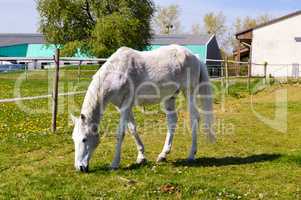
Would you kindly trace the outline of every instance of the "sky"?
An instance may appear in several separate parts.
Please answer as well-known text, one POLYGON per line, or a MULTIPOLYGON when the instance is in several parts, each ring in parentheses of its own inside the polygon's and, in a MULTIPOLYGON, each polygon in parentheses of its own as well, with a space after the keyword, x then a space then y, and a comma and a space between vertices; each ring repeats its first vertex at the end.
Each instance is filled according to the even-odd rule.
MULTIPOLYGON (((181 12, 181 22, 184 32, 189 31, 192 25, 198 23, 202 23, 202 17, 209 12, 217 12, 222 11, 226 16, 229 24, 233 23, 236 17, 252 16, 254 17, 263 14, 268 14, 274 17, 278 17, 301 9, 301 0, 154 0, 156 5, 165 6, 172 4, 178 4, 181 12)), ((34 33, 38 32, 38 26, 39 18, 37 13, 35 0, 0 0, 0 33, 34 33)))

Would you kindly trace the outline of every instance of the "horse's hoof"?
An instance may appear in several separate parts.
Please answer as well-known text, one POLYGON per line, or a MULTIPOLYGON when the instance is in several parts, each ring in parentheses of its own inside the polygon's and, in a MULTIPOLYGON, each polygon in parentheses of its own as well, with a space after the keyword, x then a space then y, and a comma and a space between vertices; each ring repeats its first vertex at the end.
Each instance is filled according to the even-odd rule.
POLYGON ((111 165, 110 167, 110 171, 114 171, 118 170, 119 167, 117 166, 111 165))
POLYGON ((80 171, 84 173, 88 173, 89 171, 89 166, 80 166, 80 171))
POLYGON ((147 159, 145 158, 141 158, 143 159, 138 159, 136 162, 137 164, 142 165, 147 163, 147 159))
POLYGON ((167 162, 167 161, 166 157, 158 157, 157 162, 158 163, 162 163, 167 162))

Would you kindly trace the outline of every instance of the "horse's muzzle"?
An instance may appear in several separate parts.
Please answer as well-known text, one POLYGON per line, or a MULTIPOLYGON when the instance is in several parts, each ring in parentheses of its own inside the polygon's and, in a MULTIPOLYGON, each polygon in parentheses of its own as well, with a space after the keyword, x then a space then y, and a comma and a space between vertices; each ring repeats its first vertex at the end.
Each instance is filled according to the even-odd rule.
POLYGON ((89 171, 89 166, 84 167, 86 166, 80 166, 80 171, 84 173, 88 173, 89 171))

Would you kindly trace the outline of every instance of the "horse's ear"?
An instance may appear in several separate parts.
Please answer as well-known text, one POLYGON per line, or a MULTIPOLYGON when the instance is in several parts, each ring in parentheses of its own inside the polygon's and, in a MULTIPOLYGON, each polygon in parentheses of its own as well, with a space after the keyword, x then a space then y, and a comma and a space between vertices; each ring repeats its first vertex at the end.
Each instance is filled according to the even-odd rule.
POLYGON ((83 114, 81 114, 80 117, 83 123, 84 122, 86 121, 86 116, 83 114))
POLYGON ((71 114, 71 118, 74 125, 75 124, 77 119, 73 114, 71 114))

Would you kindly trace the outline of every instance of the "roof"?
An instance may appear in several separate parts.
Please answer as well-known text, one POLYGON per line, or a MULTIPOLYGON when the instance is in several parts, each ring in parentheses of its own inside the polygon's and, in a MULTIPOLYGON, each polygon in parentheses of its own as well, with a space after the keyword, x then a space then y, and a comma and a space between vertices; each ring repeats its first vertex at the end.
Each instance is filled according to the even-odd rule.
MULTIPOLYGON (((151 44, 156 45, 167 45, 171 44, 188 45, 206 45, 213 37, 214 36, 204 35, 196 35, 180 34, 178 35, 155 35, 151 41, 151 44)), ((42 44, 46 43, 42 34, 0 34, 0 46, 8 46, 20 44, 42 44)))
POLYGON ((171 44, 186 45, 205 45, 211 40, 213 36, 205 35, 192 35, 184 34, 180 34, 178 35, 156 35, 154 36, 152 41, 151 42, 152 45, 167 45, 171 44))
POLYGON ((235 34, 236 36, 239 35, 252 31, 259 28, 263 27, 279 22, 296 16, 301 15, 301 10, 294 12, 287 15, 283 16, 279 18, 274 19, 265 23, 263 23, 259 25, 252 28, 247 29, 239 32, 235 34))
POLYGON ((42 34, 0 34, 0 46, 6 46, 22 44, 44 44, 45 42, 44 38, 42 34))

